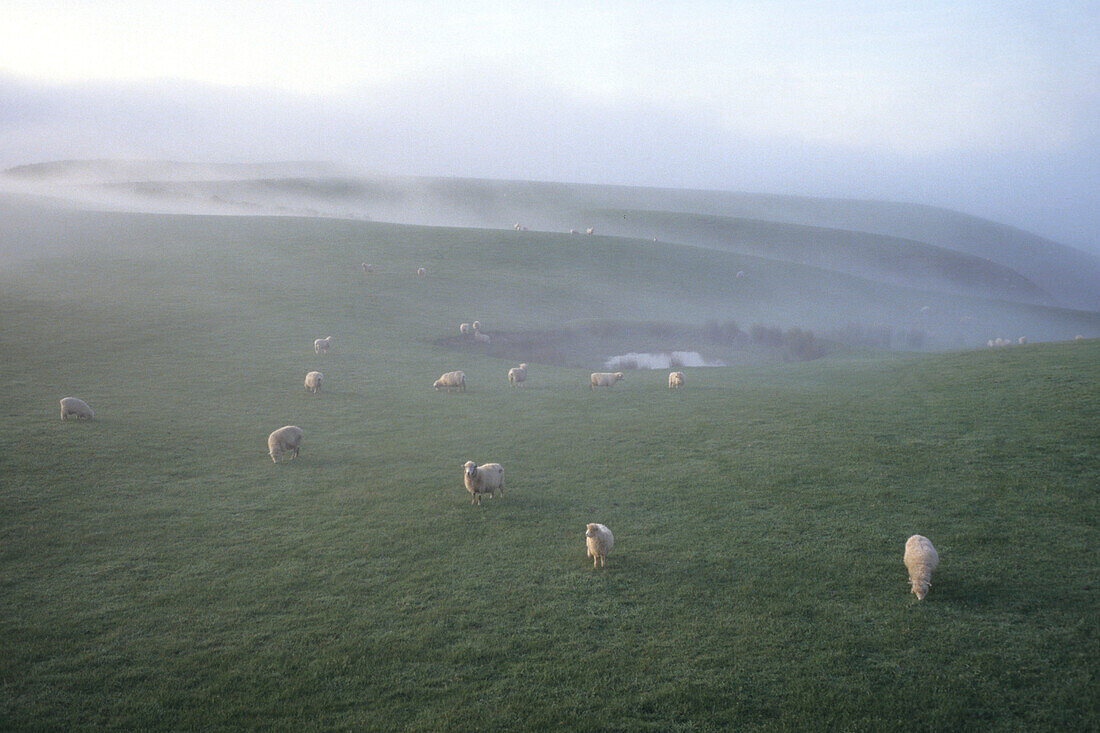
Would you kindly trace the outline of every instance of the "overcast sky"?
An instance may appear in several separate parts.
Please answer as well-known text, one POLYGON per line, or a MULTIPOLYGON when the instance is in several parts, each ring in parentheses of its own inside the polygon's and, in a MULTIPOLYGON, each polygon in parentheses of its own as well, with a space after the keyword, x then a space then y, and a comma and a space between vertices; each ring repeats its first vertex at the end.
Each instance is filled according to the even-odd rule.
POLYGON ((0 30, 0 165, 59 158, 119 156, 202 160, 328 159, 380 172, 529 178, 897 199, 947 206, 1003 221, 1094 251, 1100 246, 1100 2, 579 2, 189 2, 2 0, 0 30))

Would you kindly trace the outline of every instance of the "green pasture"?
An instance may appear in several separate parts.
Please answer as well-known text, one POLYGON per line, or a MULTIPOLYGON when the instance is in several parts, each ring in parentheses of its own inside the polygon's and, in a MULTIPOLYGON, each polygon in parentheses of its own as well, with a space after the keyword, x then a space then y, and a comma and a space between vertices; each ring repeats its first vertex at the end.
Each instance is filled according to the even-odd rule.
POLYGON ((486 331, 536 331, 592 319, 756 322, 755 303, 779 289, 813 288, 812 271, 727 252, 622 239, 301 219, 190 217, 69 212, 43 207, 2 212, 0 237, 41 253, 0 270, 0 728, 505 730, 744 730, 749 729, 1096 730, 1100 667, 1100 342, 1092 340, 919 356, 837 350, 815 362, 687 370, 687 385, 670 393, 664 371, 630 371, 614 389, 590 392, 586 370, 531 363, 526 388, 510 389, 504 375, 515 362, 440 344, 463 321, 481 320, 486 331), (930 537, 942 560, 926 602, 909 593, 901 552, 913 532, 930 537), (472 506, 461 481, 467 459, 504 464, 506 497, 472 506), (266 455, 266 435, 290 422, 306 432, 300 458, 277 466, 266 455), (587 522, 608 524, 617 540, 606 570, 592 570, 582 536, 587 522), (96 410, 92 423, 60 422, 58 399, 78 395, 96 410), (467 373, 466 393, 436 392, 432 380, 453 368, 467 373), (311 368, 325 373, 324 392, 311 396, 301 383, 311 368), (331 354, 313 354, 313 338, 334 336, 331 354), (731 273, 749 268, 760 277, 738 286, 731 273))

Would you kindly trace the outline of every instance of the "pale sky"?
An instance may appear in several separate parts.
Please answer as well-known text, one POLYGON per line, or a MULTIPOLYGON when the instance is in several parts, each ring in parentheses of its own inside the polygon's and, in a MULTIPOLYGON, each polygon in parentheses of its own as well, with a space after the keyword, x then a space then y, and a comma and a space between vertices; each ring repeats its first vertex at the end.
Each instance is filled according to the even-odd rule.
MULTIPOLYGON (((672 125, 667 136, 648 129, 638 142, 692 136, 684 131, 698 127, 700 139, 736 139, 738 152, 758 143, 762 155, 837 161, 837 181, 854 168, 843 162, 846 154, 888 177, 887 164, 910 176, 922 161, 974 156, 995 163, 988 175, 1005 176, 1003 160, 1019 158, 1021 181, 1073 177, 1086 181, 1100 175, 1095 169, 1062 171, 1074 161, 1094 166, 1097 158, 1076 153, 1096 146, 1100 121, 1100 3, 1096 2, 653 2, 285 2, 237 0, 222 2, 107 0, 68 2, 0 0, 0 75, 24 84, 86 90, 106 83, 123 97, 137 89, 223 88, 220 93, 290 100, 293 105, 345 111, 375 100, 438 94, 456 108, 479 105, 485 117, 538 126, 509 107, 519 99, 575 124, 596 125, 613 137, 624 116, 634 119, 625 135, 648 123, 672 125)), ((714 170, 667 183, 722 188, 754 188, 740 163, 741 175, 714 170)), ((599 181, 660 185, 657 169, 631 171, 625 163, 599 181)), ((661 170, 677 170, 700 156, 664 147, 650 154, 667 157, 661 170)), ((1068 239, 1096 244, 1095 219, 1069 227, 1068 239)), ((585 172, 582 167, 542 168, 507 171, 532 178, 585 172)), ((791 192, 867 196, 874 189, 840 188, 791 192)), ((971 205, 979 215, 996 215, 997 201, 978 201, 971 205)), ((1096 209, 1096 181, 1075 205, 1096 209)), ((1052 220, 1063 205, 1052 193, 1043 215, 1052 220)), ((913 201, 936 187, 926 180, 914 190, 913 201)), ((905 198, 905 189, 893 186, 880 197, 905 198)), ((332 140, 317 145, 317 155, 335 150, 332 140)), ((828 180, 828 170, 814 170, 808 177, 828 180)), ((977 180, 957 186, 962 191, 975 189, 977 180)), ((29 133, 23 128, 13 139, 25 141, 29 133)), ((0 117, 0 148, 7 128, 0 117)), ((472 170, 453 170, 452 175, 480 174, 472 170)), ((346 114, 341 124, 355 135, 346 114)), ((800 180, 794 167, 786 180, 800 180)))

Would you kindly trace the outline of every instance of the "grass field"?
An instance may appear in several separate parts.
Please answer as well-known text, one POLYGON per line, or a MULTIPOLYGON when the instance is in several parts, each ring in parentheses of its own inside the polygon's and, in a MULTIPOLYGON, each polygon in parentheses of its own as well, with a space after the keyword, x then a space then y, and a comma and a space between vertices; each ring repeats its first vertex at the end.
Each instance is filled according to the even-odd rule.
POLYGON ((42 253, 0 276, 0 728, 232 728, 696 730, 755 729, 1097 730, 1100 662, 1100 343, 1096 340, 937 355, 839 354, 805 364, 687 370, 687 387, 669 393, 665 372, 631 372, 613 391, 589 392, 586 370, 531 364, 527 389, 507 387, 508 362, 436 345, 462 321, 481 319, 488 331, 536 329, 612 313, 642 321, 681 312, 690 324, 728 314, 742 303, 724 290, 742 255, 622 240, 313 220, 98 214, 44 209, 6 217, 5 236, 42 253), (913 532, 932 538, 942 561, 923 603, 909 593, 901 551, 913 532), (473 507, 461 484, 466 459, 505 465, 507 497, 473 507), (300 459, 276 467, 265 454, 267 433, 290 422, 306 431, 300 459), (585 556, 584 525, 595 520, 613 529, 617 544, 605 570, 594 571, 585 556), (58 421, 58 398, 84 397, 97 412, 90 424, 58 421), (451 368, 467 372, 467 393, 436 393, 430 383, 451 368), (301 380, 314 367, 325 373, 325 392, 310 396, 301 380), (333 352, 317 357, 312 340, 334 335, 333 352), (363 260, 379 267, 369 278, 357 268, 363 260))

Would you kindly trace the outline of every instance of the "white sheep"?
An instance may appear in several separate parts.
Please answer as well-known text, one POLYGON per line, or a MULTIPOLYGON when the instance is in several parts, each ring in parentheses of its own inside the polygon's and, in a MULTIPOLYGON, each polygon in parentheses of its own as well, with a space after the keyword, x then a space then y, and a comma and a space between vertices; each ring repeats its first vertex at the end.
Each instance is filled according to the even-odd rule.
POLYGON ((994 340, 991 339, 987 341, 987 343, 989 348, 993 348, 995 345, 995 344, 994 340))
POLYGON ((321 391, 324 379, 322 373, 318 371, 311 371, 306 374, 304 384, 305 388, 315 394, 320 391, 321 391))
POLYGON ((507 375, 510 386, 516 387, 526 380, 528 363, 522 363, 517 367, 510 368, 507 375))
POLYGON ((374 265, 369 263, 363 262, 361 266, 365 274, 372 274, 374 271, 374 265))
POLYGON ((1022 336, 1018 338, 1017 343, 1020 345, 1025 345, 1027 344, 1027 340, 1026 336, 1022 336))
POLYGON ((327 353, 333 341, 333 337, 329 336, 321 339, 315 339, 314 344, 315 352, 316 354, 327 353))
POLYGON ((470 323, 460 323, 459 329, 461 334, 467 336, 471 335, 472 331, 472 327, 470 323))
POLYGON ((594 227, 588 227, 586 230, 586 235, 590 235, 594 234, 594 227))
POLYGON ((268 452, 274 463, 278 463, 281 456, 288 452, 292 453, 291 459, 298 457, 303 434, 301 427, 291 425, 287 425, 272 432, 268 438, 268 452))
POLYGON ((473 336, 475 342, 479 343, 490 344, 491 340, 490 336, 479 331, 475 330, 473 336))
POLYGON ((1083 335, 1079 334, 1077 335, 1076 335, 1074 340, 1083 340, 1083 335))
POLYGON ((578 234, 578 231, 575 229, 570 229, 569 232, 570 235, 574 235, 578 234))
POLYGON ((673 372, 670 372, 668 376, 668 385, 670 389, 680 387, 684 385, 685 381, 684 373, 681 371, 677 371, 673 372))
POLYGON ((471 326, 474 331, 477 331, 481 329, 481 322, 476 320, 472 322, 471 326))
POLYGON ((446 388, 448 392, 453 388, 457 388, 461 391, 465 392, 466 386, 464 371, 453 371, 442 374, 440 378, 435 381, 433 385, 435 389, 446 388))
POLYGON ((499 490, 502 499, 504 496, 504 472, 502 466, 497 463, 489 463, 479 466, 473 461, 468 461, 463 465, 465 487, 472 497, 471 503, 481 504, 481 494, 488 494, 490 499, 494 498, 495 491, 499 490))
POLYGON ((735 278, 740 279, 741 279, 745 277, 745 272, 742 270, 740 270, 735 273, 735 278))
POLYGON ((517 222, 516 224, 515 222, 514 227, 513 227, 515 231, 521 231, 521 224, 517 222))
POLYGON ((60 419, 63 421, 71 417, 80 420, 89 420, 93 419, 93 411, 85 401, 75 397, 65 397, 60 400, 60 419))
POLYGON ((611 551, 614 544, 614 538, 612 532, 605 525, 597 523, 588 523, 585 534, 587 550, 587 556, 593 559, 593 567, 605 567, 607 558, 611 551))
POLYGON ((920 535, 911 535, 905 545, 904 562, 908 570, 912 593, 921 601, 925 598, 930 588, 932 574, 938 567, 938 555, 930 540, 920 535))
POLYGON ((420 267, 417 271, 417 276, 420 277, 425 277, 427 272, 425 267, 420 267))
POLYGON ((624 375, 621 371, 614 373, 592 373, 590 376, 590 390, 593 390, 597 387, 612 387, 618 381, 624 379, 624 375))

